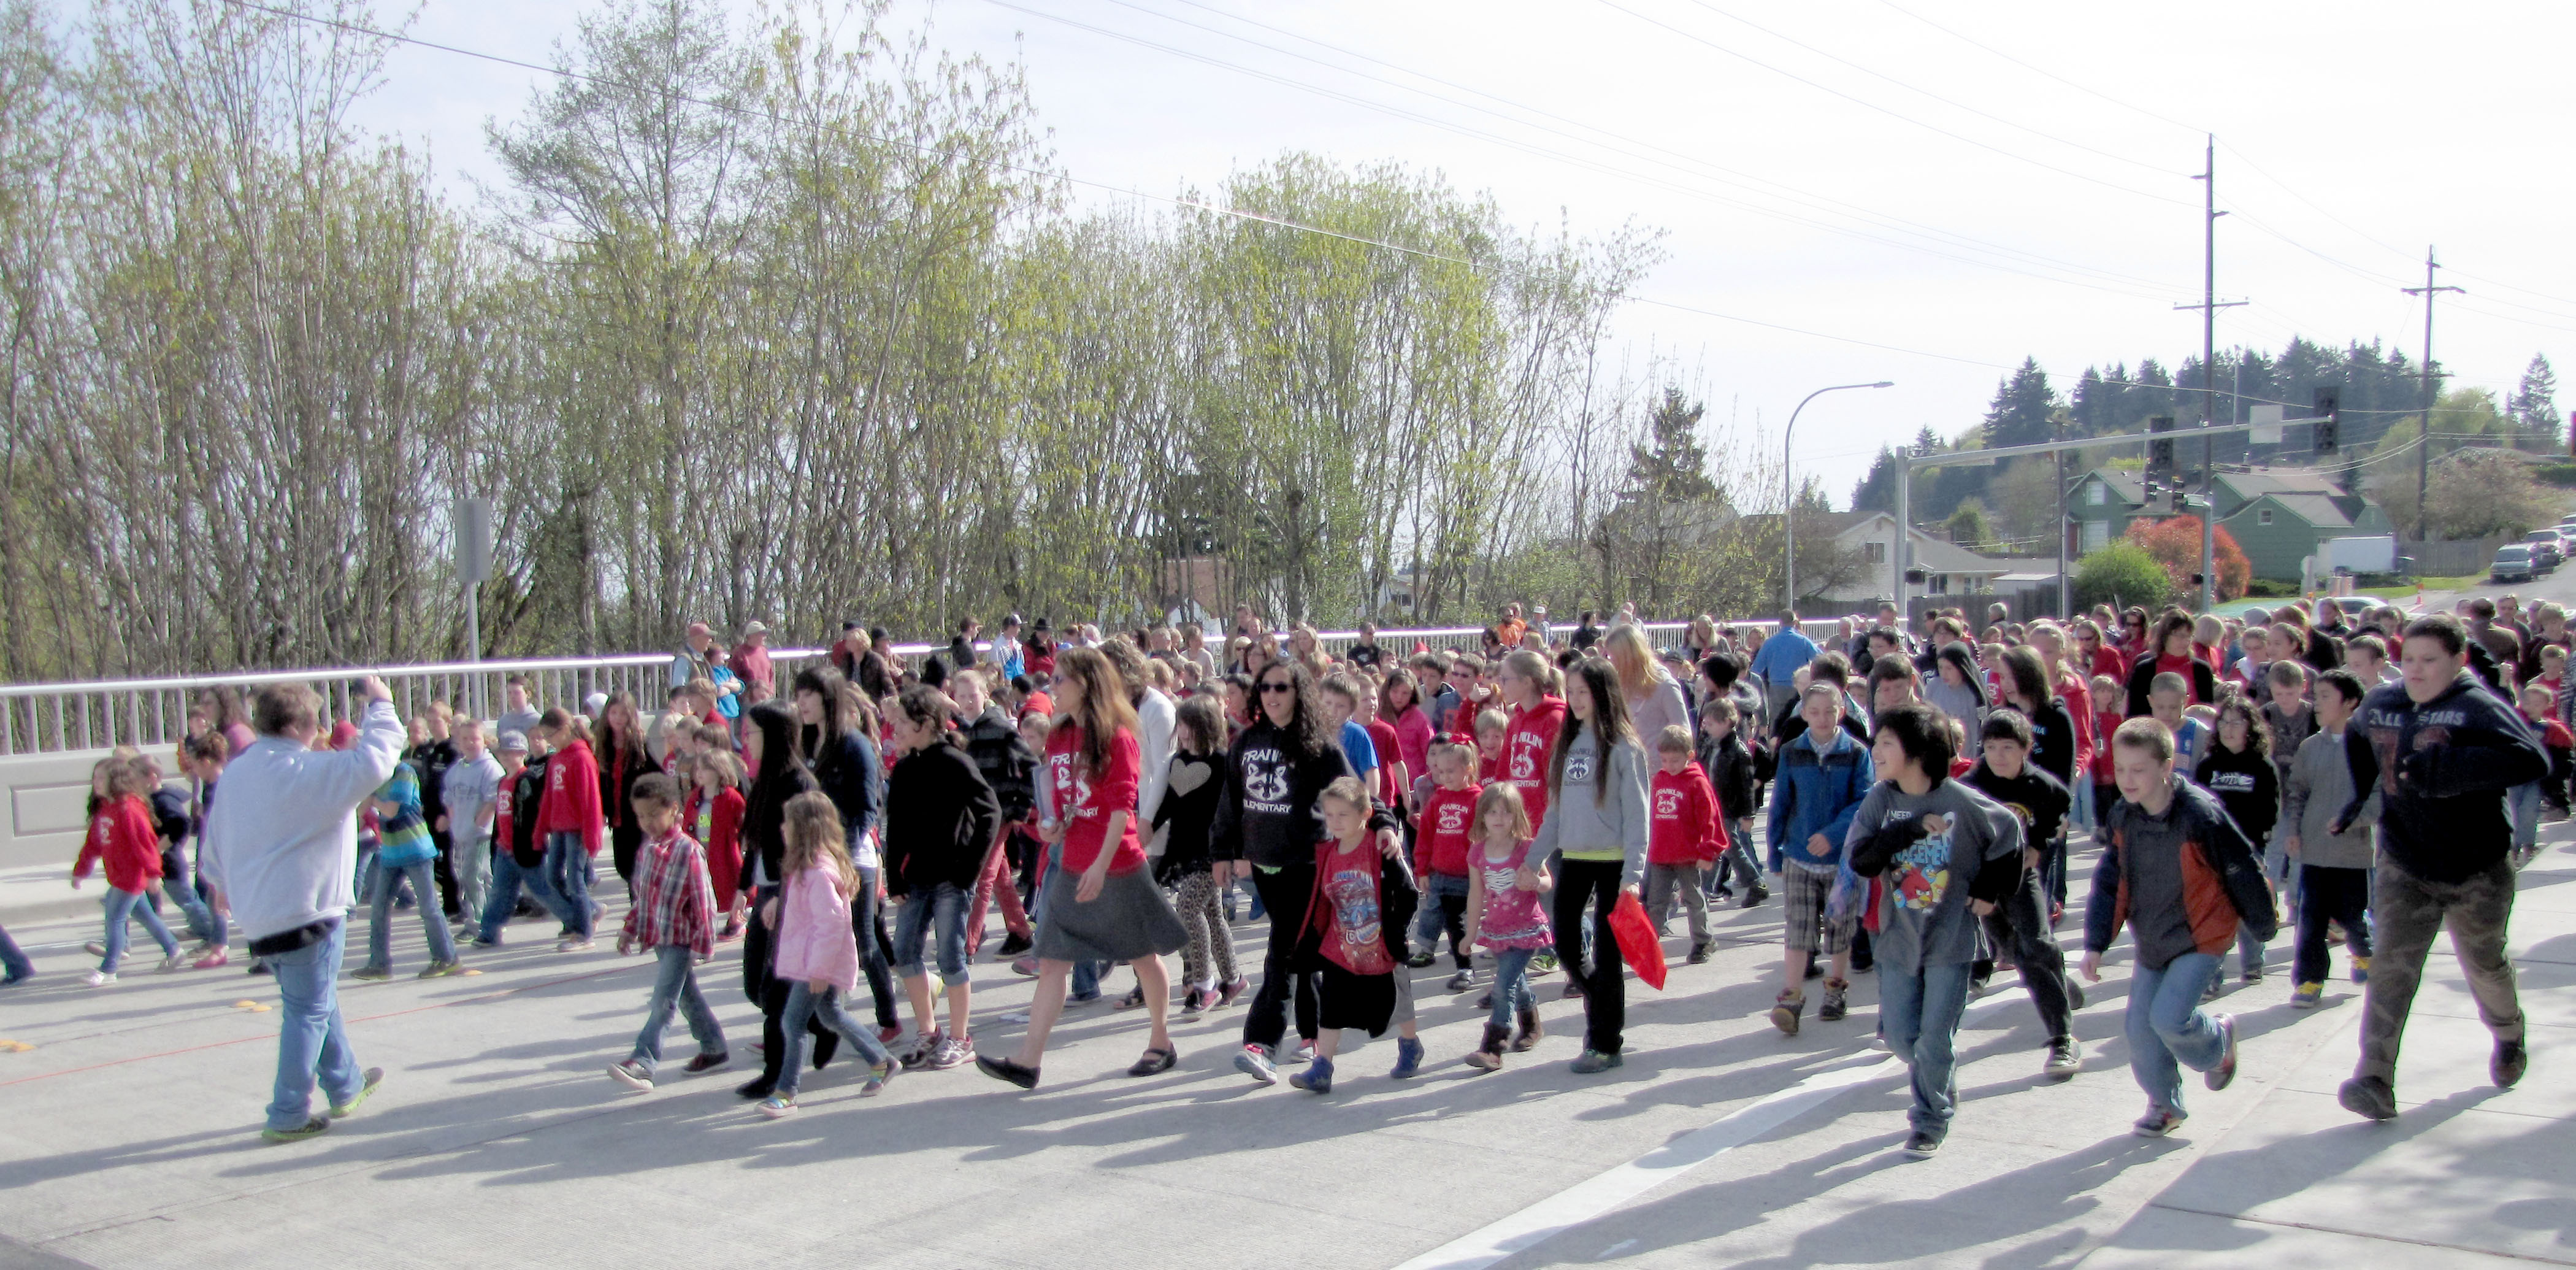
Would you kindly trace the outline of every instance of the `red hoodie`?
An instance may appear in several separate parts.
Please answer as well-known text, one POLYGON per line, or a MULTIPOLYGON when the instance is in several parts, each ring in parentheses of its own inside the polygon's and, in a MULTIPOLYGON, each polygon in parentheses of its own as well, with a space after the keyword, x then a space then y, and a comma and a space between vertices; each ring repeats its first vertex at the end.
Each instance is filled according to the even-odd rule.
POLYGON ((1482 792, 1480 785, 1462 789, 1434 788, 1424 805, 1419 828, 1416 868, 1420 873, 1467 877, 1473 813, 1482 792))
POLYGON ((130 794, 114 799, 101 807, 94 819, 74 867, 74 879, 86 879, 94 865, 103 860, 107 885, 127 894, 141 894, 162 876, 160 842, 148 810, 141 798, 130 794))
POLYGON ((546 785, 540 799, 537 827, 539 834, 574 833, 581 834, 586 852, 595 857, 601 844, 602 816, 599 769, 588 742, 577 737, 552 755, 547 767, 546 785))
POLYGON ((1648 863, 1661 865, 1696 864, 1715 861, 1728 844, 1716 796, 1702 766, 1694 760, 1677 773, 1656 770, 1649 792, 1650 824, 1648 863))
POLYGON ((1543 824, 1548 804, 1548 785, 1553 750, 1568 709, 1562 698, 1543 695, 1535 706, 1514 711, 1506 730, 1502 761, 1498 766, 1498 777, 1519 789, 1533 828, 1543 824))

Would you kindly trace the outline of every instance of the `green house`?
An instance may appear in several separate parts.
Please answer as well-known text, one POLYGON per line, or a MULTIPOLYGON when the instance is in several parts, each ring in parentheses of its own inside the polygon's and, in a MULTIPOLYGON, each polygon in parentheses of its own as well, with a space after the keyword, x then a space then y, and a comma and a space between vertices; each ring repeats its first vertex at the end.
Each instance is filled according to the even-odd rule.
POLYGON ((2078 557, 2101 548, 2125 534, 2130 521, 2141 516, 2145 502, 2142 472, 2103 468, 2086 473, 2068 490, 2069 552, 2078 557))
MULTIPOLYGON (((2324 541, 2337 537, 2386 535, 2394 532, 2384 511, 2371 499, 2347 493, 2314 468, 2269 467, 2242 471, 2221 470, 2215 478, 2218 524, 2228 531, 2248 557, 2255 577, 2298 582, 2303 558, 2317 553, 2324 541)), ((2097 549, 2125 534, 2132 520, 2161 519, 2168 514, 2164 506, 2147 510, 2142 473, 2134 470, 2096 469, 2083 475, 2068 491, 2069 547, 2077 556, 2097 549)))

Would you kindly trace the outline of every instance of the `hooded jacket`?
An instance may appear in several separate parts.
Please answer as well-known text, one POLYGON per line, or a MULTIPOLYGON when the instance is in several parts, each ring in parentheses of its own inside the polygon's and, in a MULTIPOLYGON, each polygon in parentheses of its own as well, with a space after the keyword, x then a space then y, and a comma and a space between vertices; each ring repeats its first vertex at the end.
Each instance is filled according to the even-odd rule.
POLYGON ((1862 744, 1838 729, 1827 749, 1821 755, 1805 736, 1780 746, 1777 781, 1769 810, 1767 841, 1770 870, 1778 872, 1788 858, 1815 868, 1832 869, 1840 864, 1843 844, 1854 814, 1874 782, 1871 759, 1862 744), (1821 858, 1807 846, 1813 835, 1822 835, 1831 847, 1821 858))
POLYGON ((884 879, 890 896, 928 895, 942 881, 964 892, 973 890, 1000 821, 999 800, 965 752, 945 736, 938 742, 899 758, 887 785, 884 831, 884 879))
POLYGON ((2429 703, 2414 703, 2401 681, 2371 690, 2345 733, 2345 750, 2354 793, 2333 824, 2346 827, 2359 817, 2361 800, 2374 790, 2381 796, 2381 847, 2408 875, 2437 884, 2462 882, 2500 862, 2511 843, 2511 824, 2504 808, 2504 790, 2543 778, 2549 767, 2547 755, 2526 719, 2465 671, 2429 703))
POLYGON ((2218 955, 2235 943, 2240 922, 2264 942, 2278 933, 2276 911, 2256 852, 2213 794, 2176 774, 2170 777, 2173 797, 2163 814, 2151 815, 2124 798, 2105 817, 2106 846, 2096 867, 2086 917, 2085 949, 2093 953, 2106 952, 2124 924, 2136 926, 2139 963, 2158 970, 2188 951, 2218 955), (2178 908, 2141 907, 2141 880, 2147 871, 2169 867, 2179 872, 2178 908))

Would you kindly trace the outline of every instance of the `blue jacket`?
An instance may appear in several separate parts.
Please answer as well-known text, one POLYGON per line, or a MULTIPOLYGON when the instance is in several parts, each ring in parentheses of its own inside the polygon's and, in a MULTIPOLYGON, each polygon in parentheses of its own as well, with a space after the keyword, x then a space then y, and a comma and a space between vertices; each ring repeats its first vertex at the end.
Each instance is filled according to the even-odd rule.
POLYGON ((1749 670, 1777 689, 1787 689, 1797 670, 1810 664, 1819 653, 1814 642, 1795 629, 1778 630, 1767 638, 1749 666, 1749 670))
POLYGON ((1858 806, 1875 781, 1868 750, 1840 729, 1835 729, 1831 748, 1821 756, 1805 736, 1780 746, 1776 784, 1768 812, 1768 868, 1777 873, 1784 866, 1784 848, 1795 850, 1798 858, 1812 864, 1835 865, 1841 861, 1842 844, 1858 806), (1821 833, 1833 847, 1821 858, 1808 851, 1807 840, 1821 833))

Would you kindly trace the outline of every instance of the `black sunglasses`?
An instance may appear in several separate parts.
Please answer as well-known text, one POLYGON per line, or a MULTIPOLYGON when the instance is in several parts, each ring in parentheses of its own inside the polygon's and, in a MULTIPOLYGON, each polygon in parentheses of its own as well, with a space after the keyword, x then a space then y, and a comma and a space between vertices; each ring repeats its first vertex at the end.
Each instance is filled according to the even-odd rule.
POLYGON ((1259 691, 1264 694, 1275 693, 1294 693, 1294 682, 1280 682, 1274 681, 1260 684, 1259 691))

